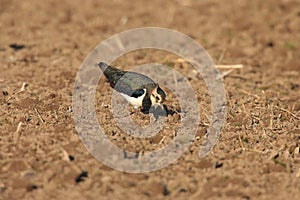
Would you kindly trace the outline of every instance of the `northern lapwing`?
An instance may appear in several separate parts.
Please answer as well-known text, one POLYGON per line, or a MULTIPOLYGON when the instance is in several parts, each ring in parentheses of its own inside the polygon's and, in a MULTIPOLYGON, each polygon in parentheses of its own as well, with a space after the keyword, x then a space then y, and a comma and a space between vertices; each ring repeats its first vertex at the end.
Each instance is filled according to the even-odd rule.
POLYGON ((151 106, 158 106, 163 107, 163 103, 165 100, 166 96, 165 92, 161 89, 157 83, 156 83, 149 77, 139 73, 128 71, 123 71, 119 69, 113 67, 103 62, 99 62, 98 65, 101 70, 109 82, 111 87, 118 92, 136 109, 142 106, 142 112, 149 113, 151 106))

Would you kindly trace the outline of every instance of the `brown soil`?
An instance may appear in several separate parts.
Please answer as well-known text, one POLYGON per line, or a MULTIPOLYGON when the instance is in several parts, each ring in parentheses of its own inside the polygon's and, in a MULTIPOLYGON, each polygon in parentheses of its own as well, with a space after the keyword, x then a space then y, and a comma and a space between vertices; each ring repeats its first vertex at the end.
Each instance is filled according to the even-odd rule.
MULTIPOLYGON (((0 157, 0 199, 199 199, 300 199, 300 50, 300 2, 296 0, 266 1, 207 0, 199 1, 186 0, 168 1, 105 1, 44 1, 34 0, 28 1, 2 0, 0 8, 0 157), (123 66, 130 66, 152 62, 164 62, 189 77, 191 84, 196 90, 201 107, 201 123, 197 132, 200 140, 195 140, 186 153, 172 165, 155 172, 140 174, 131 174, 114 170, 100 163, 87 151, 77 134, 72 117, 72 94, 76 73, 84 59, 96 45, 113 34, 132 28, 154 26, 170 28, 183 32, 200 42, 218 64, 243 64, 244 68, 235 70, 223 78, 227 93, 228 109, 227 119, 220 139, 211 153, 200 161, 197 155, 207 127, 209 112, 209 96, 203 81, 189 73, 188 64, 176 62, 177 57, 158 51, 138 51, 121 58, 114 63, 123 66), (23 48, 11 44, 25 45, 23 48)), ((111 119, 109 96, 111 89, 105 82, 105 87, 99 89, 97 95, 98 119, 111 119)), ((136 138, 128 137, 112 123, 108 125, 108 132, 115 131, 110 137, 119 145, 133 150, 139 147, 136 138)), ((168 143, 181 118, 175 114, 168 117, 168 122, 174 129, 165 131, 150 141, 142 141, 148 149, 157 148, 164 134, 168 143)), ((135 111, 132 118, 140 124, 147 124, 148 116, 135 111)), ((170 94, 165 104, 176 109, 179 105, 176 99, 170 94)))

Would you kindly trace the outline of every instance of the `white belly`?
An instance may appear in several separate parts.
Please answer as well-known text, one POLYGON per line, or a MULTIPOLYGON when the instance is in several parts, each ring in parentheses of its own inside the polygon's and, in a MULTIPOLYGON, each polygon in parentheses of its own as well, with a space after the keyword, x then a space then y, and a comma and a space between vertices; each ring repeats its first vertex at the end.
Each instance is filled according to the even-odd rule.
POLYGON ((121 93, 120 93, 129 103, 130 105, 131 103, 132 107, 133 105, 136 110, 137 108, 142 106, 142 102, 146 94, 146 90, 144 88, 144 92, 145 91, 143 95, 137 98, 128 96, 128 95, 121 93))

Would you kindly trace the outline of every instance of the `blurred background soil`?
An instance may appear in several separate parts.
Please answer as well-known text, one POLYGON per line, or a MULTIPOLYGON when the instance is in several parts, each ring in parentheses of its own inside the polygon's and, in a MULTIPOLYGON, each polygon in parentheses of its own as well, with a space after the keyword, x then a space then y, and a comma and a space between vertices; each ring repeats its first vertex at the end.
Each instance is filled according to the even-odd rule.
MULTIPOLYGON (((267 0, 263 1, 229 0, 219 1, 215 0, 139 1, 78 1, 0 0, 0 7, 0 199, 300 199, 300 81, 300 0, 267 0), (227 94, 227 117, 221 137, 212 152, 201 161, 197 157, 209 122, 210 108, 209 94, 201 77, 195 75, 187 63, 178 61, 177 57, 162 51, 148 50, 137 51, 124 56, 114 62, 115 66, 128 70, 132 66, 153 62, 162 63, 174 68, 187 77, 196 92, 201 108, 201 122, 196 134, 197 138, 181 158, 167 167, 154 172, 141 174, 131 174, 114 170, 97 161, 86 149, 77 134, 72 117, 72 94, 76 73, 84 59, 95 46, 112 35, 128 29, 148 26, 163 27, 177 30, 193 38, 205 48, 217 64, 243 64, 243 68, 233 70, 223 78, 227 94)), ((149 149, 158 148, 169 142, 180 123, 177 113, 168 117, 168 125, 172 128, 149 140, 142 140, 128 136, 113 123, 110 102, 111 89, 104 79, 99 82, 105 85, 97 90, 96 107, 99 121, 106 129, 109 137, 117 144, 134 150, 142 147, 136 144, 142 144, 149 149)), ((144 125, 148 123, 148 116, 135 111, 131 117, 138 123, 144 125)), ((170 92, 165 104, 174 109, 179 108, 178 102, 170 92)))

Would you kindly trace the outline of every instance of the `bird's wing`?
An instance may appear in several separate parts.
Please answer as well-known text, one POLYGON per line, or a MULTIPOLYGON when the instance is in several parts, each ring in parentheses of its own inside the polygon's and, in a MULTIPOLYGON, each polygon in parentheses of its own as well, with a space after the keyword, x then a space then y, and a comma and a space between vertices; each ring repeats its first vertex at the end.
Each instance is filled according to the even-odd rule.
POLYGON ((146 89, 148 93, 148 89, 150 88, 154 88, 156 85, 156 83, 154 82, 148 77, 144 75, 138 73, 132 72, 126 72, 114 85, 114 89, 118 91, 119 92, 127 94, 127 95, 136 97, 140 96, 144 94, 144 89, 146 89))
MULTIPOLYGON (((157 85, 153 80, 146 76, 142 74, 134 72, 123 71, 116 68, 110 66, 103 62, 98 63, 98 65, 102 71, 109 82, 112 88, 121 93, 127 94, 129 96, 138 97, 143 95, 144 94, 144 90, 142 89, 153 88, 157 85)), ((147 95, 148 97, 148 92, 147 95)))

